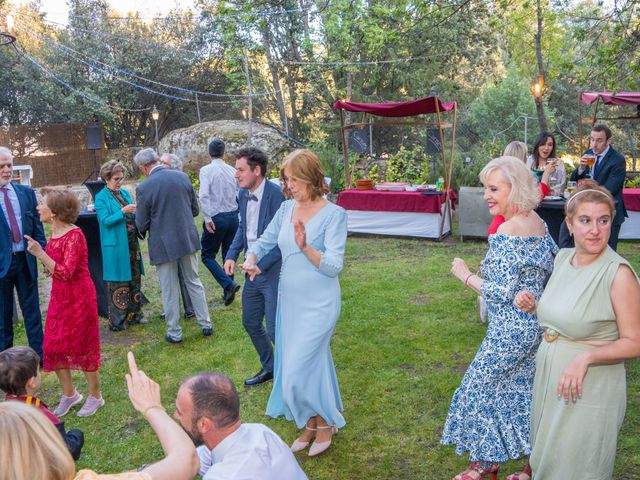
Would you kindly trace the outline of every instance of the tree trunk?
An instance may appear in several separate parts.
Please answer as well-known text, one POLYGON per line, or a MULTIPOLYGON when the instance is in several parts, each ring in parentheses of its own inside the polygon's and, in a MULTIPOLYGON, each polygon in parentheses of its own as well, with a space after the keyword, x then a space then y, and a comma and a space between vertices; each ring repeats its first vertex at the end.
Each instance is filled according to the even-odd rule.
POLYGON ((279 81, 278 69, 277 65, 273 62, 273 58, 271 50, 271 36, 269 30, 268 24, 266 21, 264 26, 261 30, 264 44, 265 53, 271 77, 272 86, 273 86, 276 99, 277 107, 283 127, 284 127, 288 136, 290 134, 288 126, 288 120, 282 92, 279 81))
MULTIPOLYGON (((541 0, 537 0, 537 31, 535 37, 536 56, 537 60, 538 74, 538 81, 542 81, 542 86, 544 86, 545 78, 544 68, 542 56, 541 40, 542 32, 542 13, 541 0)), ((547 121, 545 116, 544 107, 542 99, 542 89, 540 95, 535 97, 535 102, 539 123, 540 131, 548 131, 547 121)))

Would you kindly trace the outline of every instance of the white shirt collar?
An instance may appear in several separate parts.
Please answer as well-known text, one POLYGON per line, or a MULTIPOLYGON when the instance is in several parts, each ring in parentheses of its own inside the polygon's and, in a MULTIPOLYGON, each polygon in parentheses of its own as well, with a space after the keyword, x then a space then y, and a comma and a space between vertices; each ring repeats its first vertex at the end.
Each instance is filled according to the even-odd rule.
POLYGON ((603 153, 597 154, 600 158, 604 158, 608 152, 610 148, 610 145, 606 146, 608 147, 602 152, 603 153))
POLYGON ((213 462, 217 463, 222 461, 227 453, 232 449, 234 444, 241 438, 243 429, 242 423, 239 428, 235 431, 223 439, 212 451, 213 462))
POLYGON ((258 200, 258 202, 260 202, 264 194, 264 192, 266 180, 267 179, 263 178, 261 183, 256 190, 252 192, 250 190, 249 192, 256 196, 258 200))

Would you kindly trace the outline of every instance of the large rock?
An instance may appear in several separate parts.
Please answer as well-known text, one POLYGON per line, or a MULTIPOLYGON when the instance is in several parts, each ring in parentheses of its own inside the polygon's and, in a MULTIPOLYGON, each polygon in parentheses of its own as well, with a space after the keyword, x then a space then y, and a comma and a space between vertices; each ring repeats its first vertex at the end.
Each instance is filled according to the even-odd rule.
MULTIPOLYGON (((199 123, 187 128, 172 131, 161 139, 158 151, 174 153, 183 160, 185 170, 198 170, 204 165, 210 162, 210 158, 208 154, 208 142, 215 137, 222 139, 226 145, 225 161, 231 164, 235 163, 235 152, 240 148, 248 145, 248 122, 241 120, 225 120, 199 123)), ((274 129, 260 124, 253 123, 251 145, 259 148, 266 152, 272 166, 279 163, 285 155, 296 147, 284 136, 274 129)))

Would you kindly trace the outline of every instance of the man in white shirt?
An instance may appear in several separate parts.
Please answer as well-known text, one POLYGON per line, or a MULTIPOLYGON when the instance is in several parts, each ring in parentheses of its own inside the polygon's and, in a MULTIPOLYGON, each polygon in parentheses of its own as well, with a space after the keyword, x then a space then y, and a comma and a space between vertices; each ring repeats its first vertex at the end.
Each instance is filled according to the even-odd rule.
POLYGON ((223 261, 233 240, 239 225, 237 196, 238 192, 238 185, 235 179, 235 169, 224 162, 225 143, 221 140, 215 137, 208 145, 209 154, 212 159, 211 163, 202 167, 199 176, 200 183, 199 198, 204 220, 203 233, 201 238, 202 250, 201 255, 202 261, 218 283, 223 289, 223 298, 225 305, 231 305, 240 286, 234 281, 232 276, 227 275, 215 259, 221 247, 223 261))
POLYGON ((221 374, 210 372, 203 372, 186 380, 180 387, 176 399, 176 410, 174 416, 198 447, 198 454, 200 461, 200 474, 204 480, 246 480, 250 479, 271 480, 306 480, 307 478, 290 449, 272 430, 261 424, 241 424, 239 412, 239 398, 233 382, 227 377, 221 374))

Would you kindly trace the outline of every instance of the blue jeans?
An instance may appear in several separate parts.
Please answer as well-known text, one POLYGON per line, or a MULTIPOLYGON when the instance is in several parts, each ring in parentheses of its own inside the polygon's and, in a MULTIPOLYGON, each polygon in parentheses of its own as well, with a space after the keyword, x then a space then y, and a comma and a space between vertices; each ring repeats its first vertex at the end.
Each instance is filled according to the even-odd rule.
POLYGON ((238 213, 235 211, 215 215, 212 219, 215 225, 215 231, 212 235, 204 225, 201 240, 202 249, 201 254, 202 261, 218 283, 223 289, 229 286, 233 281, 233 277, 226 274, 216 259, 219 250, 222 249, 222 261, 224 262, 228 250, 236 233, 239 223, 238 213))

